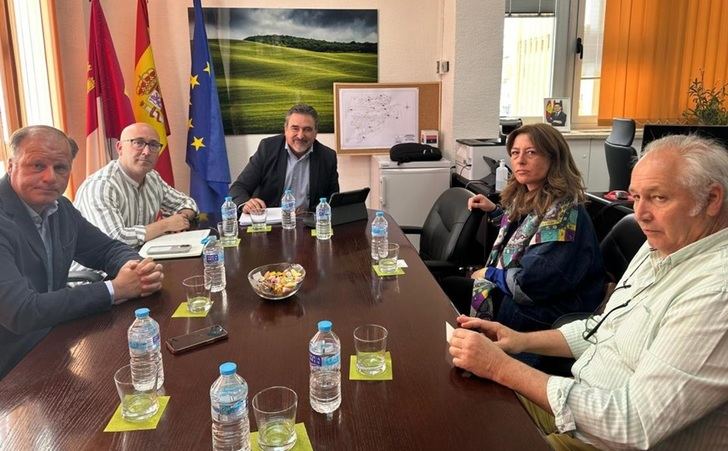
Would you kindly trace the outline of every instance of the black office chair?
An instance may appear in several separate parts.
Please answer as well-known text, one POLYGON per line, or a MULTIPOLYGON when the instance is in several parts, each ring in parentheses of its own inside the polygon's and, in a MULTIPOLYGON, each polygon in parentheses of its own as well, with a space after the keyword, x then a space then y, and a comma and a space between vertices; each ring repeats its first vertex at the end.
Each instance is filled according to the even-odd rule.
POLYGON ((466 266, 481 264, 484 252, 481 244, 477 242, 475 238, 484 213, 478 209, 470 211, 467 206, 468 200, 474 194, 466 189, 457 187, 448 189, 441 194, 432 207, 422 227, 405 226, 401 227, 405 234, 415 234, 420 235, 420 256, 438 281, 447 276, 464 274, 466 266))
POLYGON ((629 186, 632 168, 636 162, 637 156, 635 149, 631 146, 634 138, 636 125, 634 120, 617 118, 613 119, 612 130, 607 138, 605 142, 605 152, 607 165, 609 176, 609 190, 626 190, 629 186))
POLYGON ((605 294, 602 303, 596 308, 595 312, 580 312, 563 315, 554 322, 553 327, 555 328, 572 321, 586 318, 593 313, 601 313, 612 292, 634 256, 647 238, 639 227, 634 214, 628 214, 619 220, 601 242, 600 247, 604 263, 606 276, 605 283, 605 294))

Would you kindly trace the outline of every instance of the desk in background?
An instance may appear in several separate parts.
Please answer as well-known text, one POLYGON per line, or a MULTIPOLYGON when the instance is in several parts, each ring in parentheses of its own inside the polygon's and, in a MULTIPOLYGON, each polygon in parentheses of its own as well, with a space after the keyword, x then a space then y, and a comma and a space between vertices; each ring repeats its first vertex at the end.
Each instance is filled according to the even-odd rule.
MULTIPOLYGON (((277 384, 291 387, 300 395, 296 421, 304 423, 315 450, 479 450, 492 447, 501 450, 549 449, 512 391, 489 381, 466 377, 449 363, 444 327, 446 319, 453 324, 457 314, 413 248, 390 217, 389 239, 401 245, 401 256, 409 265, 406 276, 382 279, 375 276, 370 265, 368 223, 363 221, 337 226, 331 241, 316 241, 300 221, 294 231, 284 231, 275 225, 269 234, 243 234, 240 248, 226 249, 227 297, 215 301, 207 318, 171 319, 171 314, 184 299, 182 278, 202 273, 201 258, 165 261, 164 289, 144 299, 127 302, 108 312, 59 325, 0 382, 0 432, 4 449, 211 449, 209 387, 218 375, 218 364, 230 360, 238 363, 238 371, 249 383, 249 399, 259 390, 277 384), (163 348, 166 394, 172 398, 156 430, 121 433, 101 432, 119 403, 113 380, 114 371, 129 362, 126 334, 136 308, 148 306, 154 319, 160 323, 163 340, 220 322, 229 332, 229 339, 176 357, 163 348), (316 413, 309 406, 308 344, 320 319, 330 319, 342 343, 342 406, 330 417, 316 413), (394 380, 385 382, 348 381, 349 355, 354 353, 352 332, 356 326, 370 322, 383 325, 389 329, 388 350, 392 352, 394 380), (299 293, 286 301, 262 301, 250 288, 246 275, 255 266, 279 261, 294 261, 303 264, 308 274, 299 293)), ((251 430, 257 429, 251 415, 251 430)))
POLYGON ((632 202, 624 201, 612 201, 604 198, 604 192, 586 192, 587 202, 586 209, 594 225, 597 236, 600 242, 618 221, 623 217, 634 212, 632 206, 632 202))

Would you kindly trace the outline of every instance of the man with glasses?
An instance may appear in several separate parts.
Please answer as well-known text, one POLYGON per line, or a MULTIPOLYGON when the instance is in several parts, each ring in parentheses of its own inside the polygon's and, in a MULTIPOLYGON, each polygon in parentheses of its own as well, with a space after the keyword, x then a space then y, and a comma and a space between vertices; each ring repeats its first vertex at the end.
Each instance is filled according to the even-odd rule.
POLYGON ((278 207, 285 189, 292 189, 296 202, 296 209, 314 211, 321 197, 329 198, 332 194, 339 191, 336 152, 316 140, 318 128, 318 112, 312 107, 305 104, 296 104, 286 114, 283 134, 263 139, 257 150, 230 189, 230 194, 237 206, 243 206, 243 212, 248 213, 252 210, 268 207, 278 207))
POLYGON ((64 195, 77 145, 62 132, 52 127, 38 125, 21 128, 10 137, 11 155, 7 175, 0 180, 0 378, 43 338, 54 325, 90 314, 109 310, 112 305, 160 290, 163 278, 162 267, 149 259, 143 260, 131 247, 110 238, 83 218, 64 195), (69 266, 74 259, 91 268, 105 271, 112 279, 70 288, 66 287, 69 266))
POLYGON ((455 365, 509 387, 521 395, 525 406, 555 449, 635 448, 678 449, 728 449, 728 151, 715 142, 695 136, 671 136, 652 142, 632 172, 630 191, 635 201, 635 217, 648 240, 634 257, 602 313, 585 320, 572 322, 556 330, 518 333, 500 324, 467 317, 457 318, 461 328, 455 331, 449 347, 455 365), (573 378, 551 376, 524 365, 505 354, 525 351, 577 359, 572 368, 573 378))
POLYGON ((147 241, 166 233, 178 232, 190 229, 190 223, 197 215, 197 205, 193 199, 168 185, 154 169, 161 149, 158 133, 147 123, 136 123, 126 127, 122 132, 120 141, 115 145, 119 157, 88 177, 81 185, 76 195, 75 205, 89 221, 113 238, 137 248, 147 241))

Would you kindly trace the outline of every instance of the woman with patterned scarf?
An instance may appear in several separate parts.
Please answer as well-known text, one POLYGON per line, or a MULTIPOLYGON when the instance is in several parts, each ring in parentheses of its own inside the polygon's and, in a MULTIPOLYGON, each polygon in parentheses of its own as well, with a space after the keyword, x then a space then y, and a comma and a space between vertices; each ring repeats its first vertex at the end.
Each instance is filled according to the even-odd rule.
MULTIPOLYGON (((509 135, 506 144, 513 173, 501 196, 501 208, 480 194, 470 199, 467 206, 484 210, 491 220, 500 222, 500 229, 485 268, 472 274, 473 281, 446 279, 443 285, 460 312, 469 311, 465 301, 470 303, 470 315, 492 319, 520 332, 549 329, 554 320, 564 314, 572 312, 591 312, 600 304, 604 293, 602 258, 593 225, 583 205, 585 198, 582 179, 563 136, 549 124, 533 124, 520 127, 509 135)), ((535 365, 539 362, 525 354, 522 360, 535 365)))

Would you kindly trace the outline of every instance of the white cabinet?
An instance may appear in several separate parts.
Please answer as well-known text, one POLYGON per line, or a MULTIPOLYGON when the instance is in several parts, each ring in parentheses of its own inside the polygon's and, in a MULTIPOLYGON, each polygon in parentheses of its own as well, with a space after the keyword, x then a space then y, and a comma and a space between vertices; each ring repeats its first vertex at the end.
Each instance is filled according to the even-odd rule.
POLYGON ((578 138, 566 136, 566 138, 577 167, 581 173, 588 191, 593 192, 599 192, 608 191, 609 179, 604 148, 604 138, 586 137, 578 137, 578 138))

